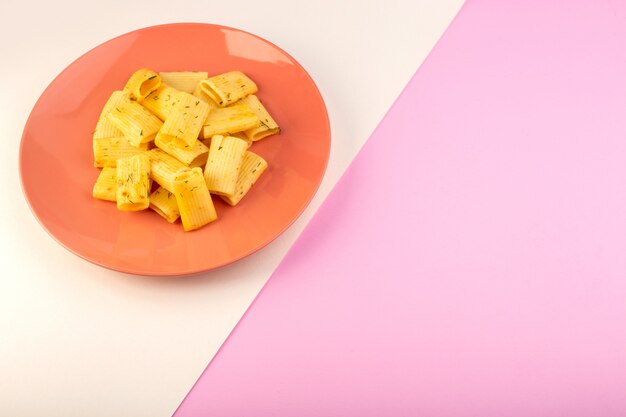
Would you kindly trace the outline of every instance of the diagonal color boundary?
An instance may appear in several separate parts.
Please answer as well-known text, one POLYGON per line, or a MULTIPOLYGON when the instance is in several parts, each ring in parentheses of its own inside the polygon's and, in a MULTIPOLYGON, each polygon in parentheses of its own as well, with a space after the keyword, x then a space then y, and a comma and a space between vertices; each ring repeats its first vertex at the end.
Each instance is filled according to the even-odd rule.
MULTIPOLYGON (((280 264, 272 276, 261 289, 253 301, 242 316, 238 323, 234 327, 232 331, 221 346, 208 364, 206 369, 187 394, 175 412, 173 416, 179 416, 183 410, 180 410, 189 398, 195 392, 197 387, 213 361, 219 356, 222 349, 226 346, 229 339, 237 329, 242 320, 244 320, 246 316, 250 311, 257 300, 261 296, 268 286, 269 283, 273 276, 277 273, 280 268, 280 264)), ((419 68, 403 89, 384 116, 379 124, 372 134, 374 136, 379 127, 389 115, 405 92, 419 71, 419 68)), ((296 248, 298 241, 302 238, 300 237, 288 251, 283 259, 287 259, 291 253, 296 248)), ((359 156, 362 151, 363 152, 371 138, 369 138, 358 153, 355 156, 355 161, 359 156)), ((350 167, 349 167, 339 180, 335 186, 336 189, 339 184, 349 171, 350 167)), ((448 27, 450 26, 460 13, 463 7, 463 5, 448 27)), ((441 36, 440 40, 444 37, 448 29, 445 29, 441 36)), ((426 59, 428 59, 428 57, 437 46, 439 41, 433 48, 426 59)), ((305 229, 303 233, 310 227, 310 223, 305 229)), ((323 202, 320 209, 324 206, 323 202)), ((194 412, 200 413, 200 410, 194 412)))

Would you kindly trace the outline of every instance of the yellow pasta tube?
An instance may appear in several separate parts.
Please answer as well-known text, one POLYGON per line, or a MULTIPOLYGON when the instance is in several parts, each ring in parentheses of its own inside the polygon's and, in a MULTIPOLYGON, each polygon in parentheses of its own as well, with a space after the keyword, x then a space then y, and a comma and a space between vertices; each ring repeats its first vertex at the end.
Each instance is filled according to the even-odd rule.
POLYGON ((141 105, 129 99, 128 100, 114 107, 107 117, 123 134, 133 146, 139 146, 139 144, 152 141, 163 124, 158 118, 141 105))
MULTIPOLYGON (((252 141, 249 139, 248 138, 244 132, 238 132, 230 134, 230 136, 238 138, 246 141, 247 143, 248 148, 252 145, 252 141)), ((206 145, 210 147, 210 139, 206 140, 209 141, 209 145, 206 145)))
POLYGON ((216 108, 220 108, 215 101, 208 96, 202 89, 200 84, 198 84, 198 85, 194 91, 193 94, 195 97, 199 98, 207 103, 209 107, 209 111, 216 108))
POLYGON ((116 168, 112 167, 104 167, 101 171, 94 185, 92 192, 93 197, 104 200, 116 202, 116 191, 117 187, 116 176, 116 168))
POLYGON ((247 105, 243 104, 236 104, 226 108, 220 108, 211 110, 204 122, 203 131, 203 138, 208 138, 215 135, 231 134, 259 126, 259 119, 247 105))
POLYGON ((178 171, 188 168, 186 166, 175 158, 160 149, 153 149, 145 153, 150 160, 150 177, 161 186, 171 192, 174 190, 173 185, 175 177, 178 171))
POLYGON ((209 73, 205 72, 196 72, 186 71, 184 72, 160 72, 161 81, 180 91, 182 91, 192 94, 201 80, 207 79, 209 73))
POLYGON ((267 111, 257 96, 252 94, 246 97, 242 98, 240 102, 247 105, 256 115, 259 119, 259 125, 245 131, 245 133, 249 140, 253 141, 257 141, 271 135, 278 134, 280 130, 279 126, 267 111))
POLYGON ((145 68, 137 71, 131 75, 124 88, 124 90, 129 91, 130 97, 140 102, 141 102, 152 92, 158 89, 162 83, 160 76, 155 72, 145 68))
POLYGON ((155 142, 156 146, 177 159, 186 165, 193 167, 201 166, 206 163, 208 156, 209 148, 197 139, 191 146, 187 145, 171 136, 163 135, 160 132, 156 137, 155 142))
POLYGON ((201 129, 209 111, 208 105, 203 101, 192 95, 184 92, 179 92, 174 98, 171 111, 160 130, 159 134, 164 137, 167 136, 169 141, 175 139, 182 142, 186 145, 192 146, 197 139, 201 129))
POLYGON ((136 211, 143 210, 149 207, 150 177, 150 160, 144 152, 143 154, 118 159, 117 163, 116 172, 117 186, 116 193, 117 209, 124 211, 136 211))
POLYGON ((157 116, 160 120, 164 121, 170 113, 175 96, 179 91, 163 83, 159 88, 148 95, 141 103, 144 107, 157 116))
POLYGON ((248 192, 268 166, 267 162, 261 157, 251 152, 247 151, 244 155, 239 175, 237 181, 234 193, 229 195, 223 195, 220 197, 230 205, 233 206, 237 205, 240 201, 248 192))
MULTIPOLYGON (((208 118, 210 113, 215 109, 220 108, 213 100, 202 91, 200 84, 199 83, 193 94, 195 97, 199 98, 207 103, 209 107, 209 111, 206 117, 208 118)), ((201 130, 201 139, 205 146, 210 147, 210 136, 204 139, 204 134, 201 130)), ((247 138, 244 133, 244 137, 247 138)), ((206 118, 205 120, 206 123, 206 118)))
POLYGON ((174 182, 174 192, 178 206, 184 230, 189 231, 197 229, 217 219, 217 215, 213 203, 202 174, 202 169, 196 168, 179 171, 174 182))
POLYGON ((219 106, 224 107, 229 105, 250 94, 255 94, 258 90, 257 85, 243 73, 239 71, 232 71, 226 73, 214 76, 200 82, 200 86, 203 92, 217 103, 219 106))
POLYGON ((140 144, 138 147, 133 146, 125 137, 117 137, 115 138, 103 138, 93 139, 94 166, 99 168, 104 167, 116 167, 116 160, 124 157, 136 155, 144 152, 149 148, 147 143, 140 144))
POLYGON ((113 109, 129 99, 127 94, 122 91, 114 91, 103 107, 94 132, 93 133, 93 138, 95 139, 115 137, 120 137, 124 134, 109 120, 107 116, 111 111, 113 109))
POLYGON ((233 137, 226 137, 219 135, 215 135, 211 140, 211 145, 209 153, 209 157, 205 168, 204 177, 208 188, 211 193, 222 195, 232 195, 235 191, 238 178, 244 154, 247 148, 247 144, 244 140, 233 137))
POLYGON ((167 220, 169 223, 173 223, 178 219, 180 215, 175 195, 163 187, 160 187, 149 196, 150 208, 167 220))

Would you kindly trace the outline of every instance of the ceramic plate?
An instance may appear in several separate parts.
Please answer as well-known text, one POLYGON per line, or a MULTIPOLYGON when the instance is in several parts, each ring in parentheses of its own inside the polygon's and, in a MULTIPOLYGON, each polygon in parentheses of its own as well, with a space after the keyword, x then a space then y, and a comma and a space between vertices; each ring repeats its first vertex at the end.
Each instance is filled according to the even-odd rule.
POLYGON ((123 272, 146 275, 185 275, 213 269, 235 261, 258 250, 282 233, 305 209, 319 186, 328 161, 330 146, 330 129, 325 105, 314 82, 301 65, 285 52, 271 43, 254 35, 232 28, 206 24, 171 24, 146 28, 117 37, 91 50, 66 68, 48 87, 35 105, 24 129, 20 152, 20 167, 23 189, 32 210, 44 228, 60 243, 74 253, 96 264, 123 272), (282 129, 282 135, 269 137, 253 145, 252 150, 267 159, 269 167, 246 197, 233 209, 218 198, 214 198, 219 217, 217 221, 197 231, 184 232, 180 223, 169 224, 152 210, 130 213, 117 211, 114 203, 92 199, 91 190, 100 170, 94 168, 91 136, 102 107, 113 90, 122 88, 130 75, 141 67, 162 71, 197 70, 216 74, 233 70, 242 70, 258 84, 259 96, 282 129))

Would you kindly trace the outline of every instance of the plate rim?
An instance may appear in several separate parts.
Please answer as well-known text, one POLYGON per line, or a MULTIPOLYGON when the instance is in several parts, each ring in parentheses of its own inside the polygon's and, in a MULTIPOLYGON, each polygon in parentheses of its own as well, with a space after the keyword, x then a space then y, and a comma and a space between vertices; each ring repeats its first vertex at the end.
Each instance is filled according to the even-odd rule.
POLYGON ((71 253, 95 265, 120 273, 130 275, 160 277, 184 277, 197 275, 201 273, 216 270, 232 264, 259 251, 271 243, 280 236, 300 218, 317 193, 325 176, 330 158, 332 135, 330 121, 326 104, 317 83, 305 68, 290 54, 272 42, 253 33, 237 28, 219 24, 198 22, 173 22, 143 27, 120 34, 96 45, 79 56, 72 61, 50 81, 34 103, 30 111, 21 135, 18 156, 18 168, 22 193, 33 216, 48 235, 56 242, 71 253), (311 192, 296 211, 293 217, 273 236, 250 250, 228 260, 207 268, 194 268, 178 272, 149 272, 131 268, 117 268, 83 255, 64 243, 48 229, 34 208, 24 183, 24 160, 23 156, 25 137, 32 119, 33 112, 56 80, 72 67, 76 63, 95 50, 124 36, 161 27, 173 27, 176 26, 202 26, 236 31, 254 37, 278 50, 293 61, 302 71, 311 82, 324 110, 324 126, 328 136, 328 145, 326 151, 326 155, 319 180, 313 187, 311 192))

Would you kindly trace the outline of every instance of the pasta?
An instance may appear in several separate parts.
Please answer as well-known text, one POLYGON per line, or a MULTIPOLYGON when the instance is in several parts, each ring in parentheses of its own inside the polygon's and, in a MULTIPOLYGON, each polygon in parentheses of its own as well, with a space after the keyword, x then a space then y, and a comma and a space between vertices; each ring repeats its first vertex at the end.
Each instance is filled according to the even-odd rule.
POLYGON ((122 90, 114 91, 103 106, 92 136, 94 166, 102 169, 91 190, 93 198, 113 202, 119 211, 141 211, 149 208, 170 223, 176 223, 180 217, 184 232, 195 230, 219 219, 211 194, 217 195, 230 206, 237 206, 269 166, 263 157, 248 150, 257 141, 271 135, 280 133, 280 128, 256 95, 258 88, 254 81, 238 70, 209 77, 207 72, 157 72, 143 67, 133 73, 122 90))
POLYGON ((239 132, 259 126, 259 119, 253 111, 245 104, 236 104, 230 107, 213 109, 209 113, 204 123, 203 130, 203 138, 208 138, 214 135, 218 135, 229 134, 239 132))
POLYGON ((247 105, 255 114, 259 119, 259 125, 251 129, 245 130, 245 134, 250 141, 257 141, 271 135, 279 133, 280 129, 278 125, 270 115, 256 95, 251 94, 244 98, 242 98, 240 102, 247 105))
POLYGON ((116 183, 117 185, 116 193, 117 209, 124 211, 136 211, 143 210, 149 207, 150 177, 150 160, 145 153, 129 157, 117 159, 116 183))
POLYGON ((225 107, 250 94, 255 94, 258 90, 257 86, 253 81, 240 71, 232 71, 226 73, 211 77, 200 82, 200 86, 203 92, 221 107, 225 107))
POLYGON ((238 178, 244 154, 247 148, 247 144, 244 140, 233 137, 217 135, 211 139, 211 145, 209 153, 209 158, 205 168, 204 177, 208 188, 211 193, 222 195, 232 195, 235 191, 238 178))
POLYGON ((221 195, 220 197, 230 205, 233 206, 237 205, 242 198, 246 195, 251 188, 268 166, 267 162, 261 157, 247 150, 244 155, 239 175, 236 184, 234 193, 227 195, 221 195))
POLYGON ((248 142, 249 142, 249 147, 251 144, 251 142, 247 137, 244 132, 235 132, 237 133, 232 133, 230 136, 239 138, 240 139, 244 140, 248 142))
POLYGON ((197 139, 191 146, 182 144, 176 139, 166 135, 162 135, 158 133, 155 142, 156 146, 177 159, 186 165, 191 167, 202 166, 206 163, 208 156, 209 148, 197 139))
POLYGON ((109 138, 114 137, 122 137, 123 133, 108 119, 107 115, 116 107, 127 101, 128 97, 123 91, 114 91, 104 106, 99 118, 94 132, 93 133, 93 139, 109 138))
POLYGON ((205 102, 190 94, 183 92, 179 92, 173 99, 172 107, 168 116, 160 129, 159 134, 162 136, 168 136, 168 141, 172 140, 181 141, 177 146, 181 147, 186 145, 190 146, 194 144, 198 136, 209 111, 209 107, 205 102))
POLYGON ((164 218, 170 223, 174 223, 180 216, 180 214, 176 200, 176 198, 173 193, 162 187, 160 187, 149 196, 150 208, 164 218))
POLYGON ((103 138, 93 139, 94 166, 99 168, 104 167, 116 167, 116 160, 124 157, 136 155, 144 152, 149 148, 147 143, 140 144, 138 147, 133 146, 125 137, 113 137, 111 138, 103 138))
MULTIPOLYGON (((238 138, 243 140, 246 141, 248 148, 252 145, 252 141, 248 139, 244 132, 238 132, 230 134, 230 136, 238 138)), ((210 148, 211 138, 209 137, 210 138, 204 139, 202 141, 206 146, 210 148)))
POLYGON ((187 71, 183 72, 160 72, 161 81, 180 91, 192 94, 200 81, 205 79, 209 76, 207 72, 198 72, 187 71))
POLYGON ((199 98, 208 104, 210 110, 217 108, 220 108, 215 101, 208 96, 202 89, 201 85, 199 83, 192 94, 196 97, 199 98))
POLYGON ((196 167, 192 169, 181 170, 177 175, 174 182, 174 192, 178 206, 184 230, 189 231, 197 229, 217 219, 217 214, 210 195, 203 177, 201 168, 196 167))
POLYGON ((93 197, 104 200, 116 202, 116 191, 117 187, 116 178, 116 168, 112 167, 104 167, 101 171, 94 185, 92 192, 93 197))
POLYGON ((162 82, 160 76, 155 72, 148 69, 140 69, 131 76, 124 88, 124 90, 129 92, 131 98, 135 99, 136 101, 141 102, 152 92, 158 89, 162 82))
POLYGON ((153 149, 145 153, 150 160, 150 177, 161 186, 171 192, 174 190, 173 185, 176 174, 181 170, 187 168, 184 164, 160 149, 153 149))
POLYGON ((144 101, 141 104, 160 119, 161 121, 165 121, 172 108, 173 98, 179 91, 165 84, 161 84, 159 88, 148 95, 144 101))
POLYGON ((139 144, 152 141, 161 128, 163 123, 154 115, 147 110, 141 105, 128 99, 117 106, 108 113, 107 117, 123 134, 133 146, 139 146, 139 144))

